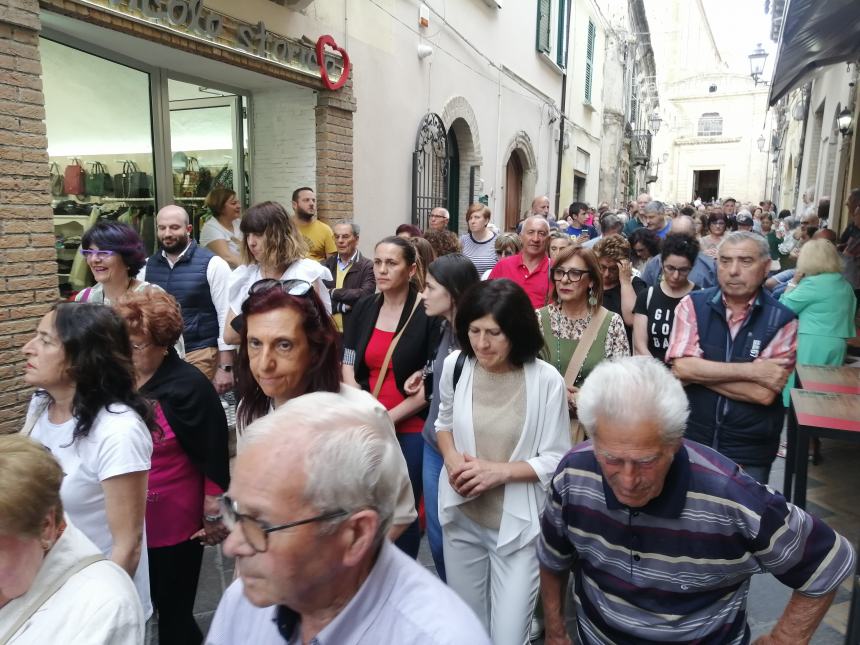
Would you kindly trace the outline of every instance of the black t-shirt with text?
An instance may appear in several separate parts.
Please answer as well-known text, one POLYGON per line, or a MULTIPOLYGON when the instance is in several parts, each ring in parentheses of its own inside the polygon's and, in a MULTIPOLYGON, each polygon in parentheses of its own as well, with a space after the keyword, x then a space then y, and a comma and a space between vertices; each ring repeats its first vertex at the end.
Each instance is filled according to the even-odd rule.
POLYGON ((674 317, 675 309, 682 297, 672 297, 664 293, 659 282, 656 286, 638 293, 634 309, 634 314, 646 315, 648 320, 646 332, 648 348, 652 356, 663 361, 668 348, 674 317), (648 303, 648 292, 652 294, 648 303))

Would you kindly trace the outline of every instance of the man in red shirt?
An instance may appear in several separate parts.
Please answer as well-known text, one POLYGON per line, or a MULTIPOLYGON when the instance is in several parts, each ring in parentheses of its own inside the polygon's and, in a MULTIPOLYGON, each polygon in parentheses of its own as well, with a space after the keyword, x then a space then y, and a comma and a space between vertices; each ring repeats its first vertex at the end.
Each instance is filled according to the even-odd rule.
POLYGON ((538 216, 531 216, 524 221, 520 235, 524 246, 520 253, 500 260, 491 271, 489 279, 507 278, 517 283, 525 290, 536 309, 545 306, 548 302, 551 285, 549 275, 549 259, 547 255, 547 244, 549 236, 549 224, 545 218, 538 216))

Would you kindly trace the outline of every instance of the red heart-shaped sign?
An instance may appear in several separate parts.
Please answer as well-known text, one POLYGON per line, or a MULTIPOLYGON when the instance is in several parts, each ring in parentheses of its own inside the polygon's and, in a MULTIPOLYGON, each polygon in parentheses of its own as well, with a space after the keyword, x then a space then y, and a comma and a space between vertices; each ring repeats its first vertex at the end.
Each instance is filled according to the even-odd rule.
POLYGON ((337 44, 331 35, 321 35, 316 44, 316 52, 321 78, 325 86, 330 90, 334 91, 340 89, 345 84, 348 79, 349 75, 350 60, 347 52, 337 44), (343 71, 340 77, 336 82, 332 82, 329 78, 325 63, 325 48, 327 46, 339 53, 343 61, 343 71))

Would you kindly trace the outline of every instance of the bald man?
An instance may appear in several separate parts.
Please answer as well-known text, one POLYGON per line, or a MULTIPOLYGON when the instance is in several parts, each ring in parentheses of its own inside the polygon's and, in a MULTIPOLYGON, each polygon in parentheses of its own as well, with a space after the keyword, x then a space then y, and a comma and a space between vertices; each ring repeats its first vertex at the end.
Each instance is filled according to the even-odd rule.
MULTIPOLYGON (((699 288, 708 288, 717 284, 716 269, 713 259, 700 252, 689 275, 689 279, 699 288)), ((657 255, 648 260, 640 276, 643 281, 650 287, 657 284, 662 274, 662 261, 661 256, 657 255)), ((695 222, 690 216, 680 215, 671 221, 669 232, 673 234, 684 234, 694 238, 696 229, 695 222)))
POLYGON ((149 258, 137 278, 159 286, 176 298, 180 305, 184 322, 183 336, 186 352, 185 360, 197 367, 211 380, 220 394, 227 392, 234 385, 233 370, 234 353, 233 347, 223 342, 223 332, 229 306, 228 287, 231 271, 227 262, 207 249, 198 246, 191 236, 192 227, 187 212, 179 206, 169 205, 161 209, 156 216, 156 231, 160 249, 149 258))
POLYGON ((544 307, 548 302, 551 283, 549 279, 549 259, 547 253, 550 226, 546 219, 533 214, 524 221, 520 235, 524 247, 520 253, 500 260, 491 271, 489 279, 507 278, 518 284, 526 291, 535 309, 544 307))

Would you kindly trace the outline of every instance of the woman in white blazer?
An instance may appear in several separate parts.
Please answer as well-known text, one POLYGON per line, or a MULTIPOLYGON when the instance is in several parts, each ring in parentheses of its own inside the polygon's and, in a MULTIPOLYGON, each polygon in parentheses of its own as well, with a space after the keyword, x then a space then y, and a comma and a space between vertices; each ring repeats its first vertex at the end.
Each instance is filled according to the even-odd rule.
POLYGON ((446 465, 439 482, 439 511, 448 584, 467 602, 486 626, 495 645, 522 645, 527 642, 529 626, 538 591, 539 569, 535 548, 546 487, 562 456, 570 448, 568 408, 564 380, 555 368, 537 358, 544 343, 527 294, 514 282, 504 279, 478 283, 464 294, 457 307, 456 331, 462 352, 454 352, 445 360, 440 386, 440 404, 436 427, 438 444, 446 465))

